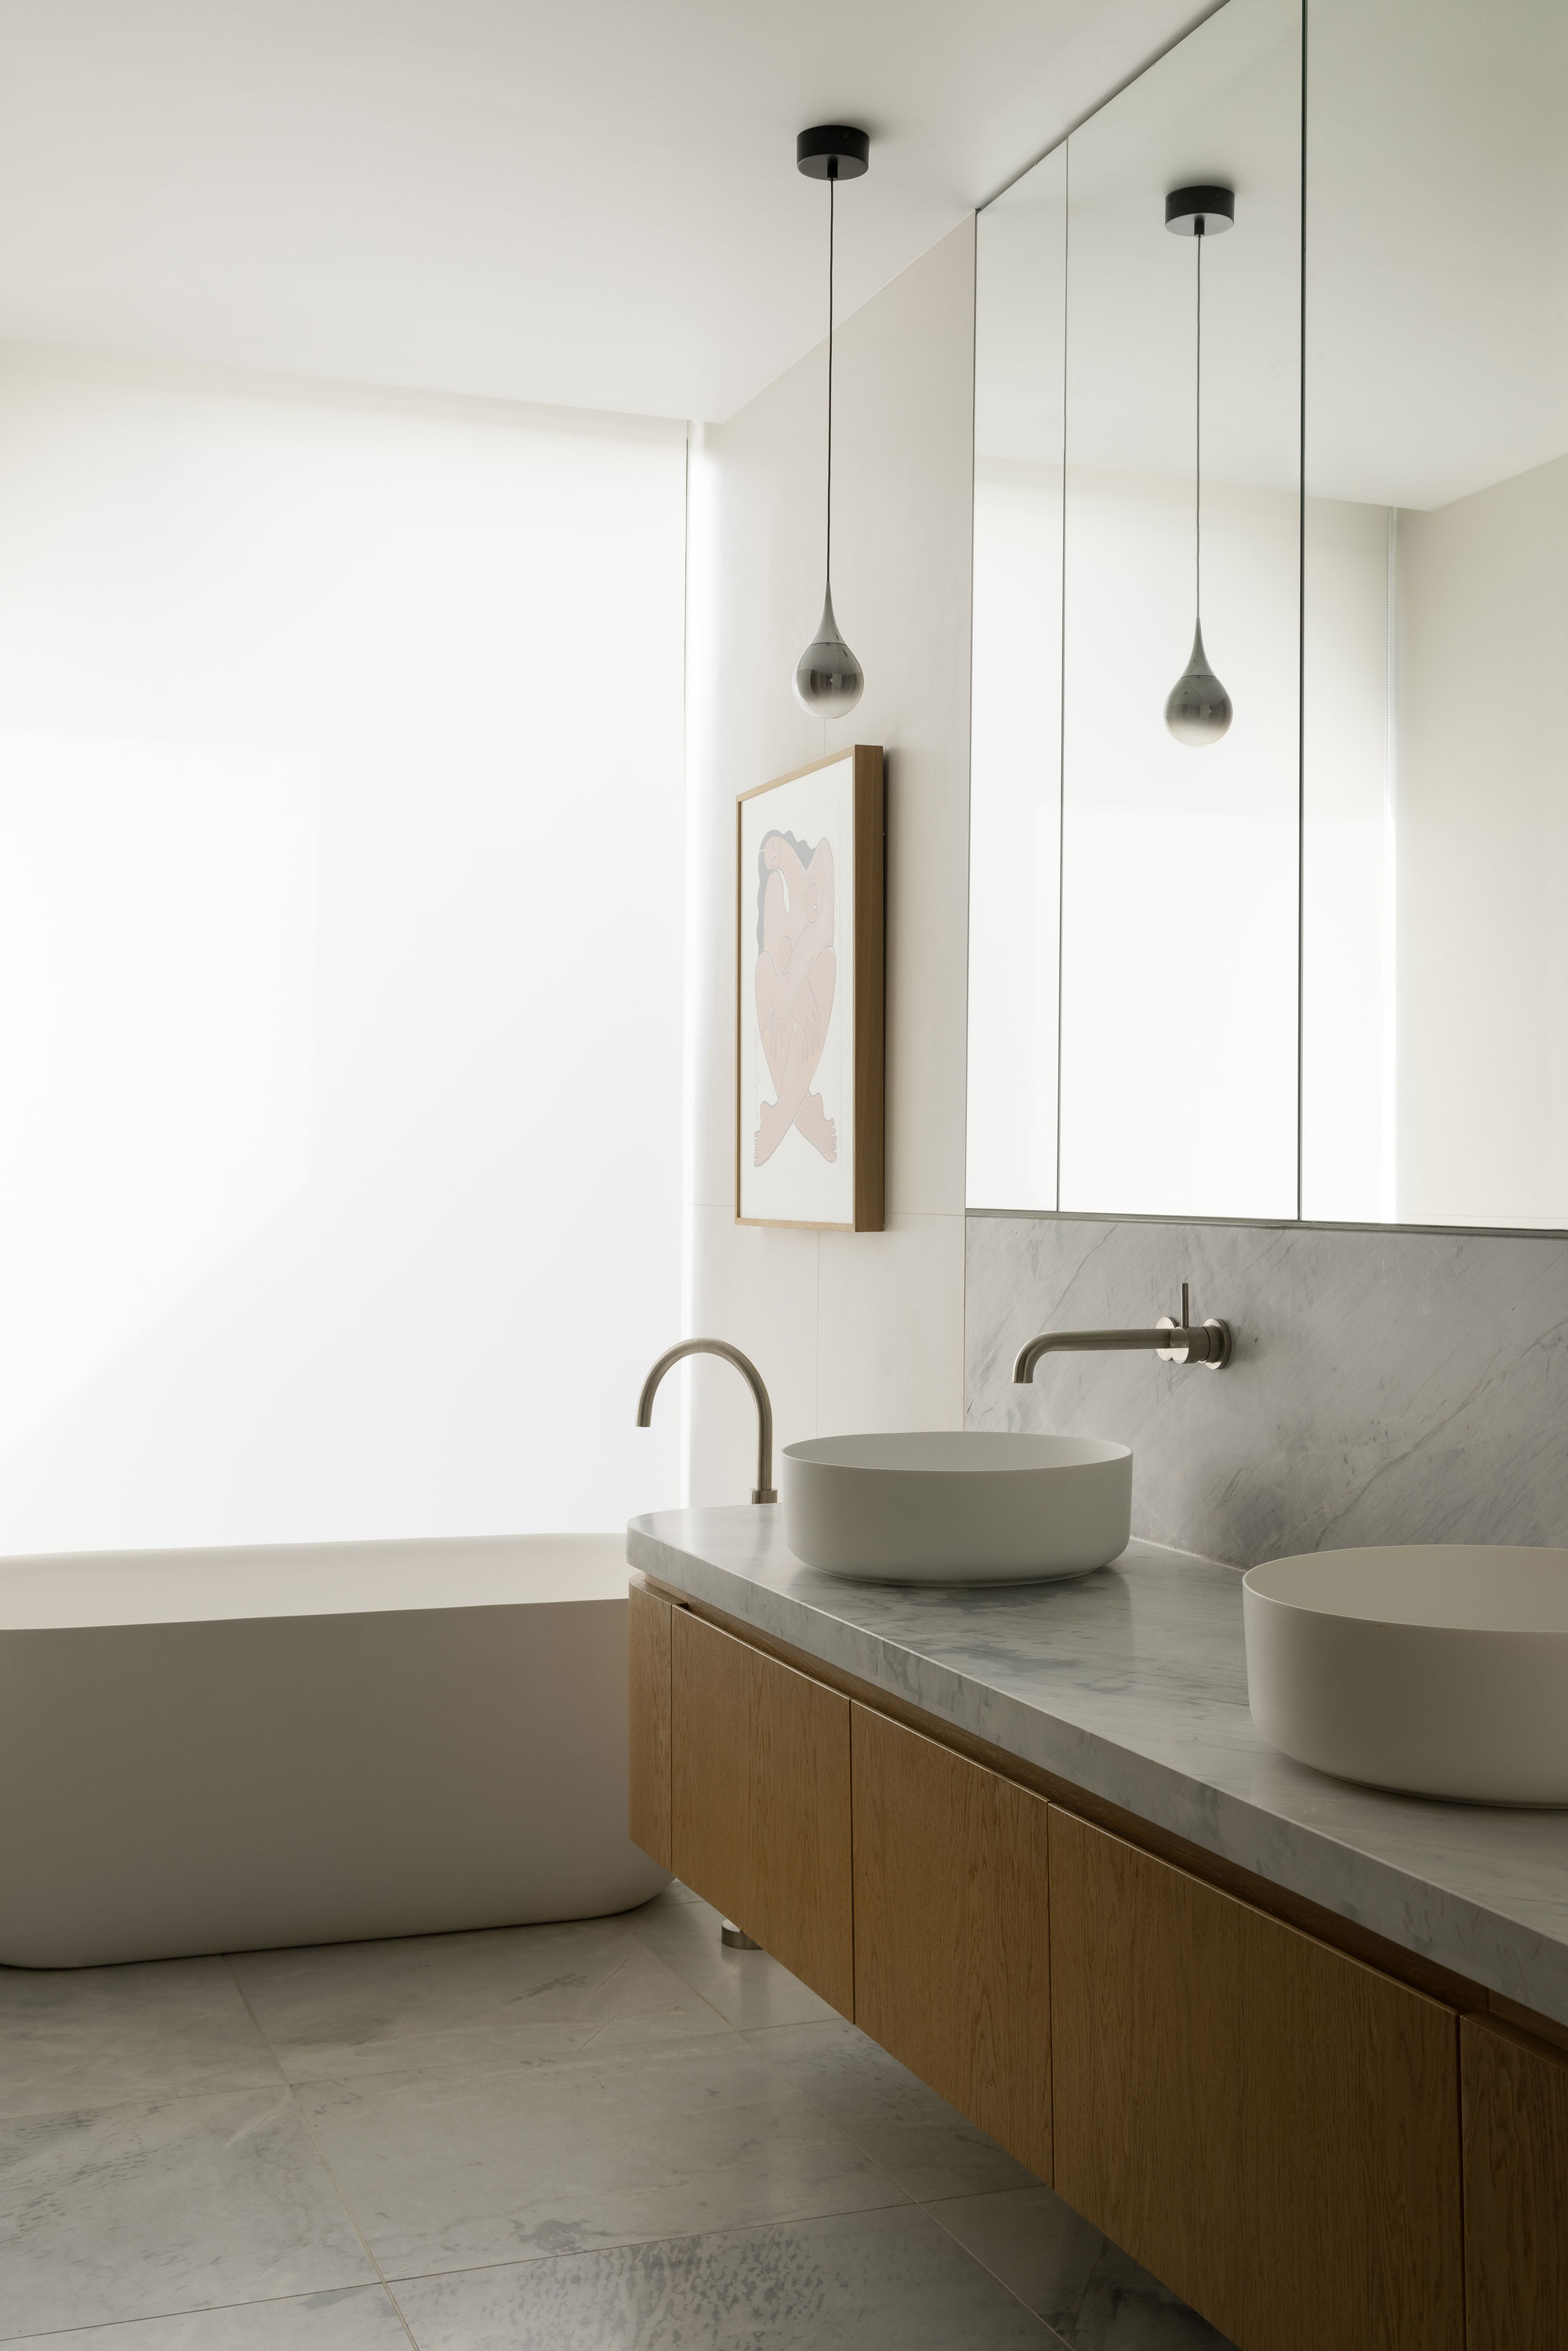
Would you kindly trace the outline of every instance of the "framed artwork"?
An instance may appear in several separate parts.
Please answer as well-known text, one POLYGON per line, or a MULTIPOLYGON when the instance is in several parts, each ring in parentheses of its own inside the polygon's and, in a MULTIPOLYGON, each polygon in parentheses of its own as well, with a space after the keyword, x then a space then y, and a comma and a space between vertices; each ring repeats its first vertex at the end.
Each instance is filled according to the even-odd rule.
POLYGON ((738 802, 737 1221, 859 1231, 883 1230, 884 1191, 884 946, 885 804, 883 751, 879 747, 859 746, 739 796, 738 802))

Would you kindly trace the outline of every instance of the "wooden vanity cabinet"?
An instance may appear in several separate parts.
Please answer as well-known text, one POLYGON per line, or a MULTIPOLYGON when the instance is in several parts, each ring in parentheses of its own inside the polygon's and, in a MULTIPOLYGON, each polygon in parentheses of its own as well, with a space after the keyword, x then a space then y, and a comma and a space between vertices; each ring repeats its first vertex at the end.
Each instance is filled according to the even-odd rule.
POLYGON ((1046 2182, 1051 2178, 1048 1863, 1048 1805, 1042 1797, 857 1703, 851 1715, 853 1835, 854 2022, 1046 2182))
POLYGON ((1568 2351, 1568 2048, 1467 2002, 1456 1979, 1451 2005, 1167 1860, 943 1742, 733 1635, 634 1579, 631 1597, 631 1832, 635 1840, 1010 2152, 1242 2348, 1258 2351, 1568 2351))
POLYGON ((672 1703, 671 1664, 673 1606, 638 1580, 632 1580, 629 1588, 629 1829, 631 1839, 665 1869, 671 1868, 672 1703))
POLYGON ((1452 2009, 1053 1806, 1051 1830, 1055 2185, 1062 2197, 1249 2351, 1462 2351, 1463 2332, 1457 2016, 1452 2009))
POLYGON ((1557 2051, 1491 2018, 1466 2016, 1460 2025, 1465 2219, 1467 2351, 1562 2351, 1568 2343, 1568 2052, 1557 2051))
POLYGON ((845 1697, 680 1608, 671 1614, 671 1866, 679 1877, 846 2017, 853 2013, 853 1938, 852 1919, 850 1702, 845 1697))

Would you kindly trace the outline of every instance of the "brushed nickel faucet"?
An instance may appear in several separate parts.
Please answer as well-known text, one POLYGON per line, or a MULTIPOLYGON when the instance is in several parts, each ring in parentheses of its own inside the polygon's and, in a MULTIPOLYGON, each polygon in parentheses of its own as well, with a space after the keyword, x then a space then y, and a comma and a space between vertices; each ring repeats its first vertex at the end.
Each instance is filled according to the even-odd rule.
POLYGON ((779 1499, 772 1484, 772 1414, 768 1391, 754 1364, 740 1351, 727 1342, 696 1337, 677 1344, 659 1358, 648 1374, 639 1399, 636 1426, 650 1426, 654 1395, 664 1374, 676 1362, 696 1353, 711 1353, 730 1363, 743 1374, 751 1388, 758 1414, 758 1484, 751 1496, 753 1505, 774 1503, 779 1499))
POLYGON ((1014 1364, 1014 1384, 1031 1384, 1037 1361, 1048 1352, 1155 1351, 1163 1361, 1179 1364, 1196 1363, 1216 1372, 1228 1365, 1233 1353, 1233 1334, 1228 1322, 1211 1317, 1197 1328, 1191 1324, 1188 1283, 1183 1281, 1180 1323, 1166 1316, 1159 1318, 1154 1330, 1051 1332, 1038 1335, 1020 1350, 1014 1364))

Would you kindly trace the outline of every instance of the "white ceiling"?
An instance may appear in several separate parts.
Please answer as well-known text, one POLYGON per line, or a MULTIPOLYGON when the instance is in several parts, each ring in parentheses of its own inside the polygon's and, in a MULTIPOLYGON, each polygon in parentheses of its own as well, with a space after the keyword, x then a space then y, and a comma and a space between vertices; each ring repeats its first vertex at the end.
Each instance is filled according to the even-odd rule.
POLYGON ((0 0, 0 337, 368 382, 699 419, 724 418, 821 339, 824 324, 826 193, 794 170, 794 132, 815 120, 850 120, 873 132, 873 172, 840 196, 841 317, 865 301, 1211 5, 1208 0, 0 0))

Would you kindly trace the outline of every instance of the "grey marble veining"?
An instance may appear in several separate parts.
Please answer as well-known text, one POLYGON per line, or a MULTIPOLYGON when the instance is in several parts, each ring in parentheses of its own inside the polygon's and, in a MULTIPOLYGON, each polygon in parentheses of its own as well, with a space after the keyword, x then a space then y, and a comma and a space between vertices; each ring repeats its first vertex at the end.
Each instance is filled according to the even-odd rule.
POLYGON ((294 2104, 280 2085, 271 2089, 221 2092, 0 2121, 0 2337, 52 2332, 256 2300, 307 2295, 376 2282, 375 2270, 294 2104))
POLYGON ((965 1425, 977 1428, 1052 1429, 1123 1440, 1134 1449, 1134 1528, 1138 1534, 1239 1565, 1315 1550, 1416 1541, 1568 1545, 1568 1242, 1549 1237, 1194 1225, 978 1216, 967 1219, 965 1425), (1179 1307, 1181 1280, 1190 1281, 1194 1314, 1226 1318, 1236 1330, 1236 1359, 1222 1374, 1162 1364, 1151 1354, 1046 1356, 1030 1390, 1013 1385, 1011 1362, 1023 1341, 1048 1328, 1143 1327, 1179 1307))
POLYGON ((630 1524, 629 1562, 661 1580, 1196 1844, 1555 2020, 1568 2024, 1568 1814, 1451 1805, 1354 1788, 1294 1763, 1265 1744, 1248 1710, 1239 1579, 1228 1567, 1135 1541, 1116 1566, 1075 1582, 1023 1589, 940 1591, 852 1584, 804 1566, 786 1549, 778 1507, 655 1513, 630 1524))
POLYGON ((498 2065, 361 2075, 301 2086, 298 2100, 338 2185, 387 2279, 761 2222, 870 2210, 904 2200, 900 2190, 736 2032, 600 2055, 591 2051, 498 2065))

